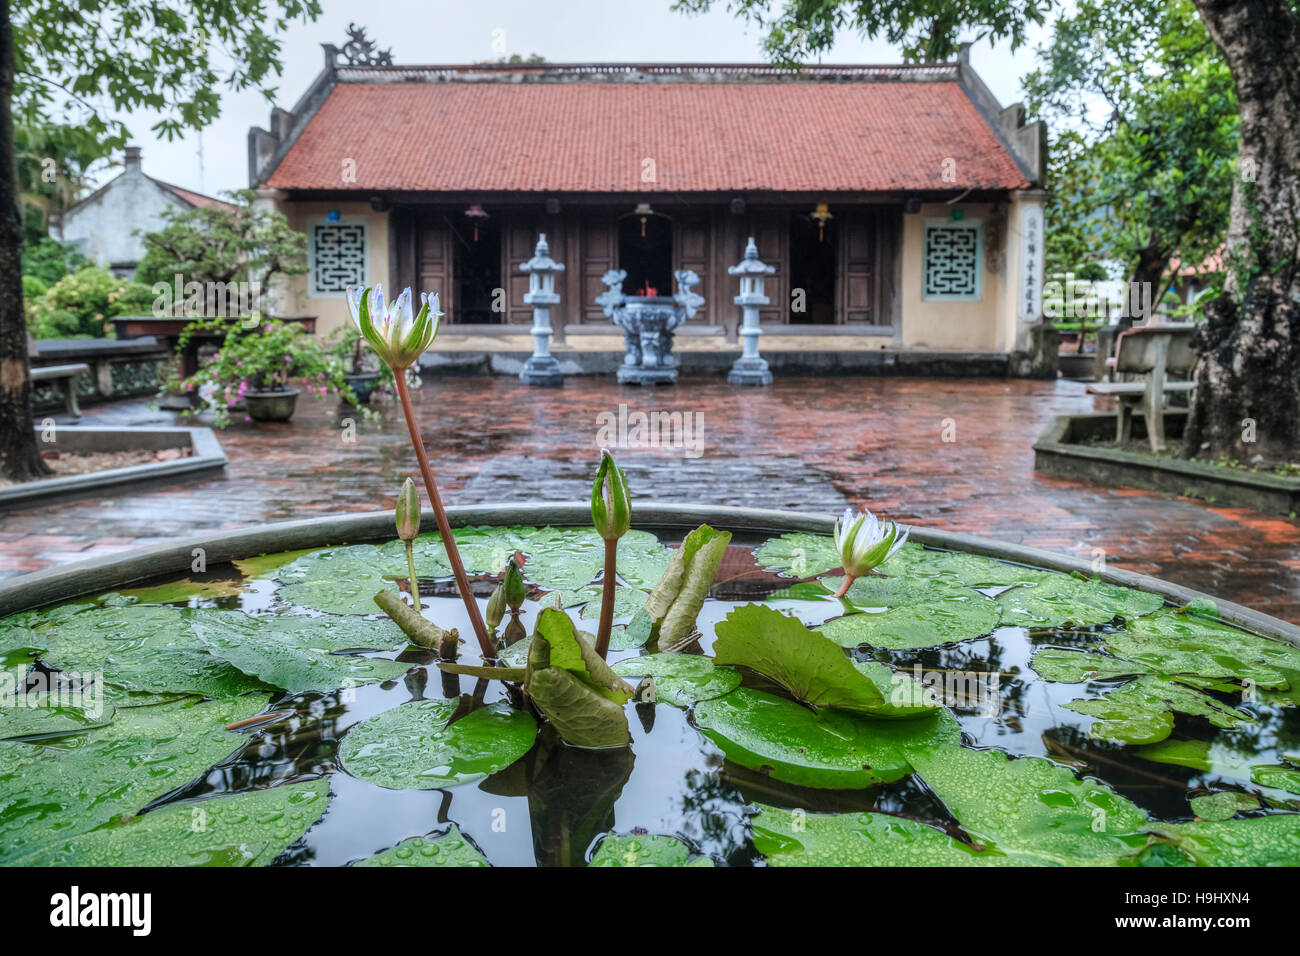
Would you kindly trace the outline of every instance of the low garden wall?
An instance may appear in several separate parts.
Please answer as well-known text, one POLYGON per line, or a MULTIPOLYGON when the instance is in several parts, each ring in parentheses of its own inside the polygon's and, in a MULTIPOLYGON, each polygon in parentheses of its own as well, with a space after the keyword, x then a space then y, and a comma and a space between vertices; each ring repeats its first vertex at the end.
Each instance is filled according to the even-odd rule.
MULTIPOLYGON (((1220 506, 1249 508, 1260 512, 1291 515, 1300 512, 1300 476, 1287 476, 1235 467, 1110 447, 1096 442, 1113 442, 1116 429, 1116 413, 1098 413, 1056 417, 1034 445, 1036 470, 1068 478, 1114 486, 1131 487, 1202 499, 1220 506)), ((1185 411, 1167 411, 1165 417, 1166 438, 1172 440, 1180 439, 1188 415, 1185 411)), ((1146 439, 1145 420, 1140 414, 1133 417, 1133 438, 1146 439)))
MULTIPOLYGON (((82 363, 90 365, 90 374, 81 376, 76 382, 79 402, 87 404, 128 397, 155 394, 166 378, 173 356, 167 348, 152 337, 125 340, 109 339, 77 339, 43 340, 37 342, 37 356, 31 359, 32 367, 38 367, 82 363)), ((34 386, 34 406, 37 411, 60 410, 64 407, 63 384, 56 382, 42 382, 34 386)))

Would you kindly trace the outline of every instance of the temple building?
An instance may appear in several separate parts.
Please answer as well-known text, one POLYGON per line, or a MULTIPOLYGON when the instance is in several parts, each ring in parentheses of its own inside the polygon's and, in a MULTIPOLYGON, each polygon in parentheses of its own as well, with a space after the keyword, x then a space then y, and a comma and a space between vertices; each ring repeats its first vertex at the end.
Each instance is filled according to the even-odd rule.
POLYGON ((526 262, 545 233, 553 259, 564 264, 551 317, 557 358, 620 353, 621 336, 597 301, 610 270, 623 270, 625 293, 672 295, 677 270, 693 270, 704 304, 677 333, 677 354, 718 353, 718 362, 738 352, 738 280, 729 273, 753 236, 760 259, 772 267, 760 316, 764 354, 817 354, 834 364, 968 360, 974 369, 1025 374, 1042 311, 1044 125, 1027 121, 1021 104, 1003 108, 971 68, 965 50, 953 64, 809 66, 797 71, 765 65, 621 64, 404 66, 354 57, 326 44, 324 69, 292 110, 274 108, 268 128, 249 131, 250 184, 309 238, 309 272, 294 282, 280 311, 319 316, 318 329, 333 329, 346 320, 345 287, 363 283, 438 291, 446 314, 435 349, 521 356, 531 349, 526 262))

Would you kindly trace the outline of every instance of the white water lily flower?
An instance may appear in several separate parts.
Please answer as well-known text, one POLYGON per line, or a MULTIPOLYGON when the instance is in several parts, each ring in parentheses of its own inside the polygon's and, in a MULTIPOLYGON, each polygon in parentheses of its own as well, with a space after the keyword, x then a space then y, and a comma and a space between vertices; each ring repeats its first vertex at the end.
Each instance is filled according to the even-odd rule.
POLYGON ((846 579, 836 596, 842 596, 855 579, 868 573, 894 555, 906 541, 909 533, 907 529, 901 531, 895 522, 881 522, 866 508, 856 517, 851 508, 846 508, 843 517, 837 520, 834 531, 835 546, 841 557, 846 579))
POLYGON ((429 296, 422 291, 420 312, 413 314, 411 289, 407 287, 387 308, 381 284, 371 288, 348 286, 346 297, 353 320, 361 334, 385 363, 394 370, 407 369, 431 345, 438 331, 440 316, 438 295, 429 296))

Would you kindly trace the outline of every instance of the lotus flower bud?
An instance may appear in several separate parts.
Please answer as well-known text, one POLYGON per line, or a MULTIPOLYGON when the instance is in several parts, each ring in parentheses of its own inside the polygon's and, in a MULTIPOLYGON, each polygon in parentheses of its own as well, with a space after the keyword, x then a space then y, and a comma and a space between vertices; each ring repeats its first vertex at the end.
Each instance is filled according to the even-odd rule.
POLYGON ((492 593, 488 602, 486 612, 486 623, 494 632, 504 618, 506 607, 506 584, 499 584, 492 593))
POLYGON ((502 586, 506 602, 512 611, 518 612, 526 599, 526 586, 520 569, 512 558, 507 565, 502 586))
POLYGON ((605 541, 620 539, 630 529, 630 500, 625 476, 608 450, 602 450, 602 459, 593 485, 592 500, 592 514, 594 527, 605 541))
POLYGON ((864 507, 862 514, 855 516, 852 509, 846 509, 843 517, 836 522, 834 533, 834 543, 841 557, 844 571, 850 579, 865 575, 884 562, 901 548, 909 536, 907 529, 901 532, 895 522, 883 523, 864 507))
POLYGON ((419 534, 420 520, 420 497, 417 489, 412 479, 407 477, 400 490, 395 509, 395 517, 397 532, 400 539, 404 541, 411 541, 419 534))

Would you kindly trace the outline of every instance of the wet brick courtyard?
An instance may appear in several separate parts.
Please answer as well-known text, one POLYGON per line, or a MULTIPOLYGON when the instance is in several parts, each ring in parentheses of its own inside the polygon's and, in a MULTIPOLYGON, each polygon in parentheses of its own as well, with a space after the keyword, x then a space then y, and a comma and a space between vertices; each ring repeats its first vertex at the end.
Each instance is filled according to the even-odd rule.
MULTIPOLYGON (((1151 574, 1300 622, 1300 521, 1155 493, 1073 482, 1034 472, 1032 442, 1054 415, 1107 408, 1076 383, 977 379, 783 378, 770 388, 737 389, 718 379, 682 379, 675 387, 618 386, 611 378, 572 378, 560 389, 528 388, 509 378, 447 376, 424 381, 417 407, 436 473, 449 504, 518 500, 581 500, 588 497, 602 428, 638 498, 836 512, 850 502, 915 525, 980 534, 1092 559, 1100 548, 1109 564, 1151 574), (619 447, 620 419, 635 438, 636 413, 677 412, 691 427, 673 447, 619 447)), ((415 470, 399 412, 389 406, 379 422, 360 421, 352 411, 303 395, 293 421, 275 426, 238 422, 218 436, 230 460, 223 476, 176 485, 127 489, 0 514, 0 576, 13 575, 179 536, 330 512, 389 508, 400 479, 415 470)), ((88 408, 82 425, 172 423, 177 419, 138 401, 88 408)))

